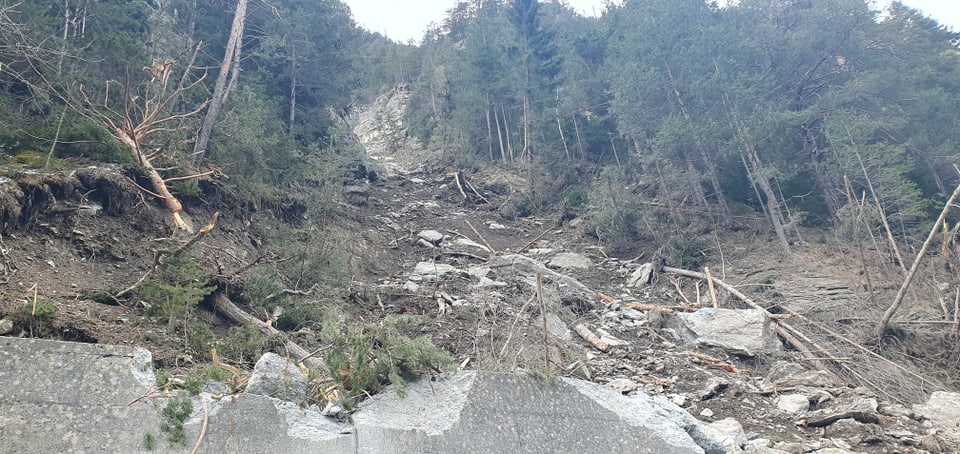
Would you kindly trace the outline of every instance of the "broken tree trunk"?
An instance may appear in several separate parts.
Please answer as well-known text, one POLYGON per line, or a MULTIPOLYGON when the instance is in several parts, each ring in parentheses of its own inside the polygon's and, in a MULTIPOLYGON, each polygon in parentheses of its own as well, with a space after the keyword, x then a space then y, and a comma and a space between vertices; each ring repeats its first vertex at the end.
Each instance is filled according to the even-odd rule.
POLYGON ((906 292, 910 285, 925 254, 933 240, 936 236, 952 206, 960 194, 960 186, 959 184, 945 204, 939 217, 934 223, 929 235, 918 252, 913 263, 906 276, 893 302, 885 312, 878 324, 876 334, 878 338, 882 338, 886 330, 891 319, 901 304, 906 292))
POLYGON ((310 366, 315 368, 323 373, 328 371, 326 364, 321 358, 316 357, 293 341, 286 339, 280 331, 255 317, 245 312, 234 304, 222 291, 217 291, 212 298, 213 306, 215 311, 232 322, 241 325, 246 324, 250 324, 254 326, 264 334, 270 336, 275 336, 279 335, 284 337, 284 345, 290 355, 295 358, 298 362, 303 362, 310 366))
POLYGON ((182 215, 183 209, 181 202, 170 192, 164 180, 160 175, 149 159, 143 152, 138 142, 125 131, 117 127, 114 131, 115 137, 125 146, 129 148, 137 160, 138 164, 144 168, 151 185, 152 191, 154 195, 161 199, 164 206, 169 212, 176 228, 182 230, 193 233, 193 229, 182 215))

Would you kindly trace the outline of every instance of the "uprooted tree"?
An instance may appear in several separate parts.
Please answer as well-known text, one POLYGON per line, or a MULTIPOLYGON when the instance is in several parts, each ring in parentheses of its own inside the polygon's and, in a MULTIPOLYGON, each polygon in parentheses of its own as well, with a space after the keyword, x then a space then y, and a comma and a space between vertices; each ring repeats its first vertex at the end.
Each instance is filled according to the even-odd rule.
POLYGON ((95 118, 107 127, 114 136, 132 155, 145 172, 151 188, 139 188, 160 199, 170 214, 177 229, 189 231, 193 230, 188 220, 184 218, 182 204, 169 190, 167 185, 170 181, 197 178, 210 173, 164 179, 153 164, 154 160, 170 151, 164 145, 150 144, 149 139, 161 133, 172 133, 183 127, 184 122, 194 119, 209 101, 203 101, 195 108, 178 112, 172 108, 185 94, 203 82, 205 74, 192 80, 193 63, 200 48, 198 44, 183 70, 176 87, 169 90, 168 84, 176 62, 170 59, 146 69, 150 71, 151 81, 138 90, 132 88, 129 74, 118 96, 111 103, 111 83, 107 81, 101 102, 95 102, 81 89, 84 114, 95 118))

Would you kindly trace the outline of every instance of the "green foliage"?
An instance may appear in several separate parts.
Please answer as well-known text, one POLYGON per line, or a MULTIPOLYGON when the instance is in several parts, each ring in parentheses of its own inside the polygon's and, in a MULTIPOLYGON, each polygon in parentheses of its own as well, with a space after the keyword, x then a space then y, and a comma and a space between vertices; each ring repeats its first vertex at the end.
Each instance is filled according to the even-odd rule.
POLYGON ((695 239, 679 235, 672 235, 667 239, 662 248, 662 253, 669 265, 679 268, 691 270, 697 270, 703 261, 703 249, 701 244, 695 239))
POLYGON ((154 450, 156 445, 156 441, 153 434, 147 432, 144 436, 143 442, 144 448, 148 451, 154 450))
POLYGON ((195 309, 203 298, 213 292, 216 288, 206 284, 206 274, 194 261, 181 257, 171 257, 162 263, 154 277, 136 289, 137 295, 151 304, 147 315, 170 318, 172 324, 174 317, 181 316, 195 309))
POLYGON ((161 432, 165 433, 170 444, 177 445, 186 446, 187 440, 186 433, 184 429, 185 421, 189 418, 193 411, 193 404, 189 396, 178 396, 170 401, 162 410, 162 421, 160 427, 161 432))
POLYGON ((30 337, 43 338, 53 336, 55 332, 52 322, 53 316, 57 310, 56 302, 41 296, 36 296, 35 302, 32 298, 27 302, 19 306, 9 314, 9 319, 13 322, 14 326, 28 333, 30 337))
POLYGON ((253 364, 266 352, 283 344, 282 340, 270 337, 260 332, 258 328, 252 325, 245 325, 238 327, 231 327, 226 337, 217 343, 217 349, 221 357, 232 363, 243 364, 253 364))
POLYGON ((453 358, 446 352, 433 345, 429 338, 424 336, 412 338, 399 334, 398 326, 420 322, 411 317, 389 317, 382 326, 372 330, 353 329, 344 336, 334 342, 335 347, 326 355, 326 362, 332 374, 340 380, 342 389, 347 393, 347 397, 354 397, 369 393, 377 393, 386 385, 393 384, 400 396, 405 396, 407 381, 419 374, 437 371, 454 363, 453 358))

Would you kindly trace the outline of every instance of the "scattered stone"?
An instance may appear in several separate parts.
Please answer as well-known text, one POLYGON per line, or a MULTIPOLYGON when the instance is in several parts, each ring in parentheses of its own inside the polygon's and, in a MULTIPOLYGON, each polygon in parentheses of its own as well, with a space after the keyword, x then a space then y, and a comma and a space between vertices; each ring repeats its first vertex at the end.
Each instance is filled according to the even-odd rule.
POLYGON ((419 292, 420 288, 420 285, 414 282, 410 281, 406 281, 403 285, 402 288, 403 290, 411 293, 415 293, 419 292))
POLYGON ((491 222, 488 224, 488 228, 492 230, 503 230, 507 228, 507 227, 501 224, 495 222, 491 222))
POLYGON ((920 414, 935 427, 944 431, 943 435, 949 442, 955 446, 960 445, 960 393, 952 392, 937 391, 933 393, 926 403, 918 407, 916 413, 920 414))
POLYGON ((602 329, 598 328, 596 330, 599 337, 601 341, 610 347, 629 345, 629 342, 624 341, 615 337, 608 332, 602 329))
POLYGON ((699 397, 701 401, 706 401, 718 396, 729 387, 730 383, 726 380, 719 377, 710 377, 707 382, 706 386, 698 392, 699 397))
POLYGON ((475 249, 484 252, 490 252, 489 248, 483 245, 469 239, 463 238, 457 238, 452 242, 454 246, 459 246, 470 249, 475 249))
POLYGON ((762 352, 779 351, 780 345, 774 333, 768 317, 761 311, 718 308, 704 308, 692 313, 680 313, 676 314, 683 323, 682 337, 696 343, 719 347, 735 354, 754 356, 762 352))
POLYGON ((731 453, 742 452, 747 443, 747 437, 741 425, 736 419, 730 418, 726 418, 721 420, 710 423, 708 426, 723 443, 727 453, 731 453))
POLYGON ((801 443, 791 442, 779 442, 774 445, 774 449, 792 454, 803 454, 808 451, 805 446, 801 443))
POLYGON ((654 268, 652 263, 645 263, 638 268, 627 278, 627 287, 637 287, 647 285, 651 280, 654 268))
POLYGON ((621 307, 619 315, 624 318, 631 320, 638 321, 646 320, 647 319, 646 315, 642 312, 638 310, 632 308, 626 307, 621 307))
POLYGON ((685 407, 687 403, 687 397, 683 395, 677 394, 673 394, 668 396, 671 402, 680 407, 685 407))
POLYGON ((807 412, 810 408, 810 400, 809 396, 802 394, 791 394, 780 396, 776 401, 777 408, 789 414, 801 414, 807 412))
POLYGON ((424 230, 418 233, 418 238, 419 238, 435 246, 440 246, 443 240, 444 236, 443 234, 435 230, 424 230))
POLYGON ((546 323, 549 334, 565 342, 573 341, 572 332, 562 320, 558 316, 553 313, 546 313, 546 323))
POLYGON ((714 416, 714 412, 710 409, 708 408, 704 408, 699 414, 704 417, 709 418, 714 416))
POLYGON ((14 324, 11 320, 7 319, 0 319, 0 335, 5 335, 12 332, 14 328, 14 324))
POLYGON ((639 384, 631 380, 624 378, 617 378, 610 381, 606 386, 613 389, 621 394, 627 394, 637 389, 639 384))
POLYGON ((416 282, 424 281, 429 282, 437 281, 442 277, 447 274, 455 272, 457 270, 454 266, 446 264, 431 262, 419 262, 416 266, 409 278, 409 280, 416 282))
POLYGON ((288 360, 272 352, 267 352, 257 362, 251 375, 245 390, 246 393, 272 397, 290 402, 299 403, 306 399, 308 384, 308 380, 304 371, 288 360))
POLYGON ((594 263, 587 257, 581 254, 570 252, 562 252, 554 256, 547 264, 552 268, 557 268, 563 270, 590 270, 594 268, 594 263))
POLYGON ((808 370, 800 364, 784 361, 778 361, 771 368, 766 378, 763 380, 762 389, 771 390, 778 388, 794 388, 798 387, 811 388, 834 388, 838 386, 832 375, 827 372, 818 370, 808 370))

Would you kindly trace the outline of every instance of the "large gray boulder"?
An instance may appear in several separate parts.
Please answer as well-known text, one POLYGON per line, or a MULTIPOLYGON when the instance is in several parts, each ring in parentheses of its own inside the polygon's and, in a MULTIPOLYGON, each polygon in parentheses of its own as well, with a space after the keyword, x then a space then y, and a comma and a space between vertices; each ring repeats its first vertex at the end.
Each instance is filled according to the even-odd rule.
POLYGON ((777 351, 781 348, 773 329, 770 320, 764 312, 752 309, 746 310, 718 308, 704 308, 692 313, 678 313, 677 317, 681 320, 681 336, 688 341, 722 348, 732 353, 749 356, 754 356, 759 353, 777 351))
POLYGON ((140 398, 155 387, 151 353, 145 349, 47 340, 0 337, 0 453, 103 452, 136 452, 145 450, 145 435, 152 434, 159 437, 160 419, 156 401, 140 398))
POLYGON ((605 387, 586 381, 564 378, 552 383, 532 377, 471 371, 409 383, 407 398, 401 399, 393 392, 385 392, 364 403, 353 417, 357 435, 358 451, 366 453, 425 452, 589 452, 624 453, 723 453, 723 446, 710 429, 683 410, 665 399, 639 395, 627 397, 605 387))
POLYGON ((300 403, 306 401, 309 382, 307 374, 294 363, 272 352, 267 352, 257 362, 247 384, 246 393, 272 397, 289 402, 300 403))

